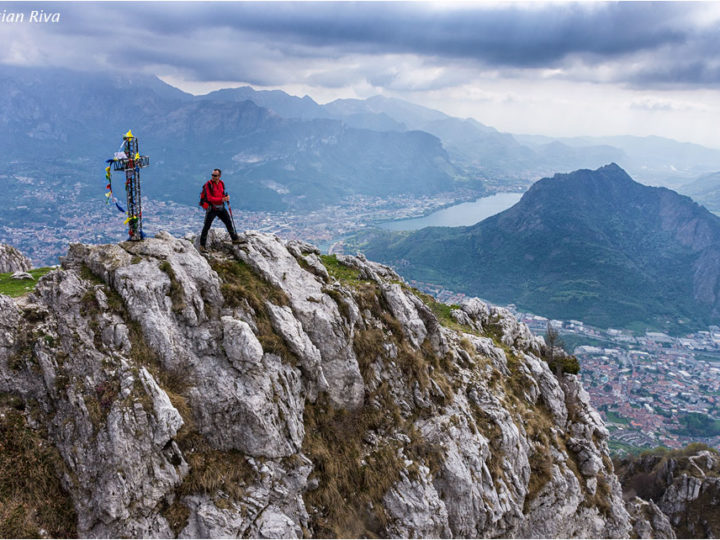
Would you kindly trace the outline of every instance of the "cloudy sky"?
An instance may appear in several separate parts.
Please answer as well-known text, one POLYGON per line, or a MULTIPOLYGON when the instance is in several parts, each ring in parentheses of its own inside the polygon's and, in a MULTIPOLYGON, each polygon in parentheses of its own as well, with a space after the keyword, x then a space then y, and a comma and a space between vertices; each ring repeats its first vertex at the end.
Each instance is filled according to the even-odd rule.
POLYGON ((365 97, 380 94, 404 99, 462 117, 471 117, 502 131, 560 136, 585 135, 660 135, 720 149, 720 2, 580 2, 531 3, 509 2, 400 2, 218 2, 102 2, 0 3, 0 74, 3 64, 125 70, 154 74, 182 89, 197 94, 224 87, 250 85, 259 89, 280 89, 324 103, 338 98, 365 97), (60 14, 59 23, 28 22, 31 10, 60 14), (25 13, 25 22, 9 21, 14 13, 25 13))

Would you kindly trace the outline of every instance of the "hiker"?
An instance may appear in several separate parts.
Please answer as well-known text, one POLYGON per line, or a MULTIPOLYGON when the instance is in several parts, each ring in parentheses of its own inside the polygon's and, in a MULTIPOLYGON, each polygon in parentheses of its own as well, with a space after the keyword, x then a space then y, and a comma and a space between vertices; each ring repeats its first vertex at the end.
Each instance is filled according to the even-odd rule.
POLYGON ((200 238, 200 251, 205 251, 207 235, 213 221, 217 216, 224 223, 232 239, 232 243, 239 243, 240 241, 224 203, 229 201, 229 197, 226 192, 223 181, 221 179, 221 170, 216 168, 212 171, 211 179, 205 183, 202 189, 200 205, 207 210, 204 223, 200 238))

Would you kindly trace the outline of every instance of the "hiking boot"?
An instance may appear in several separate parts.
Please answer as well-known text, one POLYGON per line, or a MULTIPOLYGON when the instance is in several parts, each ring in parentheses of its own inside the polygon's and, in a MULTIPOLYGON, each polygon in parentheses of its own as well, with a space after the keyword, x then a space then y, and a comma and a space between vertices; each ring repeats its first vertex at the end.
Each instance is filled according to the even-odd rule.
POLYGON ((245 243, 245 240, 244 240, 239 237, 236 237, 232 239, 232 243, 234 244, 238 244, 245 243))
POLYGON ((201 245, 198 247, 198 251, 201 253, 207 253, 207 248, 205 246, 201 245))

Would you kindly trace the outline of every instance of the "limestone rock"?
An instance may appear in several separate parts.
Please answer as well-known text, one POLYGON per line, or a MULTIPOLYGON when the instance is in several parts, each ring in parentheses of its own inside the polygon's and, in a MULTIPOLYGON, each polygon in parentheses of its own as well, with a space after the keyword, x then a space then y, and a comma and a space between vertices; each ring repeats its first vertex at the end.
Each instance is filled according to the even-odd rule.
POLYGON ((657 506, 653 501, 646 501, 636 496, 626 504, 633 523, 633 529, 634 535, 638 538, 662 538, 675 539, 676 535, 667 517, 657 506))
POLYGON ((654 454, 649 452, 635 458, 625 458, 620 462, 619 469, 626 497, 632 501, 628 506, 637 516, 634 528, 655 535, 655 529, 666 531, 664 515, 678 537, 684 538, 697 537, 716 537, 720 532, 720 515, 717 511, 717 505, 720 500, 720 454, 715 450, 696 443, 684 449, 654 454))
MULTIPOLYGON (((28 424, 44 429, 64 460, 63 483, 76 506, 80 536, 127 537, 283 537, 324 536, 437 537, 625 537, 632 527, 608 453, 607 431, 576 376, 557 378, 539 356, 545 344, 506 311, 473 298, 450 313, 462 331, 444 326, 429 307, 391 269, 361 257, 337 256, 351 278, 335 278, 314 246, 253 231, 240 233, 241 243, 231 244, 225 230, 211 229, 205 254, 198 253, 192 235, 180 240, 164 232, 143 241, 101 246, 72 245, 60 268, 48 274, 22 302, 0 295, 0 391, 16 396, 26 405, 28 424)), ((679 483, 665 503, 677 509, 712 489, 707 479, 692 478, 679 483)), ((694 465, 704 470, 720 462, 710 454, 696 456, 694 465)), ((636 531, 662 530, 662 522, 635 520, 636 531)))
POLYGON ((388 515, 391 521, 386 530, 388 538, 448 538, 452 536, 448 523, 448 514, 444 503, 440 498, 433 484, 428 468, 424 466, 419 466, 416 479, 411 479, 408 475, 404 475, 401 481, 387 492, 383 500, 388 515))
POLYGON ((32 264, 30 260, 17 249, 9 245, 0 243, 0 273, 21 272, 26 272, 32 268, 32 264))

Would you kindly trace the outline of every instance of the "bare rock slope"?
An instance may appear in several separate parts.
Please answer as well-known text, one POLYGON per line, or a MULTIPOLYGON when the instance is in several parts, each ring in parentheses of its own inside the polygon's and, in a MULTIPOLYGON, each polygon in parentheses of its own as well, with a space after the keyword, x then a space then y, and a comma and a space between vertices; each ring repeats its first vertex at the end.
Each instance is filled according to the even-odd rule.
MULTIPOLYGON (((649 502, 642 504, 646 509, 668 522, 662 529, 671 529, 679 538, 717 538, 720 533, 720 514, 717 507, 720 502, 720 454, 717 450, 695 442, 682 450, 664 451, 660 450, 650 451, 640 456, 626 458, 619 463, 619 474, 623 480, 623 485, 626 498, 641 497, 649 502)), ((659 529, 655 537, 662 536, 659 529)))
POLYGON ((218 230, 212 230, 207 257, 199 254, 189 239, 177 239, 163 232, 140 243, 94 246, 72 245, 60 268, 43 277, 32 295, 17 301, 0 295, 0 394, 19 402, 29 429, 41 431, 48 444, 58 452, 62 485, 75 510, 77 535, 99 537, 290 537, 315 536, 454 537, 626 537, 632 526, 608 452, 607 431, 576 376, 565 374, 558 380, 541 358, 545 344, 504 310, 473 299, 458 307, 444 306, 412 291, 390 268, 353 256, 326 257, 310 245, 253 232, 242 234, 243 244, 231 246, 218 230))
POLYGON ((32 268, 31 261, 17 249, 9 245, 0 243, 0 273, 19 272, 17 271, 26 272, 32 268))

